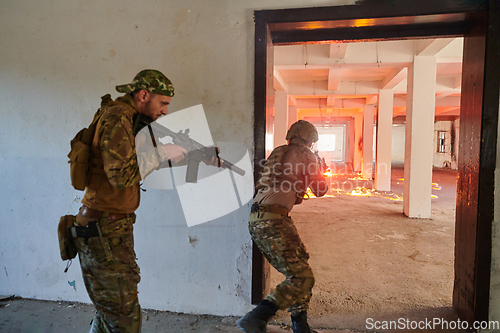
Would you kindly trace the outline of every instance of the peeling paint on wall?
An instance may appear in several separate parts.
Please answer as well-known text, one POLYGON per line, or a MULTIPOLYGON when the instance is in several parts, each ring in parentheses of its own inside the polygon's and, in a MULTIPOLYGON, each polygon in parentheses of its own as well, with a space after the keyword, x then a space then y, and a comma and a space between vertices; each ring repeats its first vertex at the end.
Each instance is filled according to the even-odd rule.
POLYGON ((245 302, 251 304, 251 279, 248 279, 248 276, 251 276, 251 262, 252 246, 252 242, 250 238, 243 246, 241 253, 236 260, 236 269, 239 277, 237 283, 236 288, 236 296, 240 298, 245 302))
POLYGON ((188 236, 188 238, 190 245, 194 247, 194 243, 197 242, 198 239, 197 238, 193 236, 194 237, 188 236))
POLYGON ((76 281, 74 280, 72 281, 68 281, 68 284, 73 287, 73 288, 76 292, 76 281))

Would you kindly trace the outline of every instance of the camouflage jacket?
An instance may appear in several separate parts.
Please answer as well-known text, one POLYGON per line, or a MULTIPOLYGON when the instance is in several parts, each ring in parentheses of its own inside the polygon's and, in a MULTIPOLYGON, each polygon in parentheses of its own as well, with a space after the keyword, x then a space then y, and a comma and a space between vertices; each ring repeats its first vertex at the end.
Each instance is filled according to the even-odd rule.
POLYGON ((133 132, 133 117, 138 111, 133 100, 130 95, 125 95, 102 106, 98 112, 102 113, 98 122, 92 146, 93 157, 90 181, 81 204, 96 210, 120 213, 132 213, 138 208, 140 201, 140 192, 139 183, 141 179, 154 170, 159 164, 160 160, 165 158, 165 153, 163 149, 140 152, 146 157, 140 159, 142 164, 140 169, 138 162, 135 139, 133 132))

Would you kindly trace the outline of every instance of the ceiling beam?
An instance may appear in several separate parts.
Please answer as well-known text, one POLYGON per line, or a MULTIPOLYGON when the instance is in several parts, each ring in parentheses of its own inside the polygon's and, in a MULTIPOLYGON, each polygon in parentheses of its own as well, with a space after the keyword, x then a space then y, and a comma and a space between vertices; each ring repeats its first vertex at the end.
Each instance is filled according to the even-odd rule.
POLYGON ((450 108, 443 108, 443 110, 439 112, 436 113, 437 116, 437 114, 442 115, 452 115, 459 116, 460 114, 460 108, 452 107, 448 107, 450 108))
POLYGON ((334 67, 329 69, 328 80, 328 90, 336 91, 339 87, 341 77, 342 73, 342 68, 340 67, 334 67))
POLYGON ((395 86, 407 78, 408 68, 406 67, 400 67, 398 68, 394 68, 385 78, 382 82, 380 89, 391 89, 395 88, 395 86))
POLYGON ((418 41, 417 52, 417 56, 435 56, 447 46, 454 41, 454 38, 441 38, 439 39, 427 39, 418 41))
MULTIPOLYGON (((374 81, 350 82, 343 82, 341 87, 337 91, 333 92, 326 89, 327 81, 315 81, 315 83, 307 82, 291 82, 289 85, 288 95, 300 98, 326 98, 330 96, 337 98, 359 98, 361 97, 366 98, 379 93, 378 82, 374 81)), ((453 95, 460 95, 461 91, 460 89, 454 89, 440 85, 437 85, 436 93, 450 93, 453 95)), ((394 90, 395 95, 402 95, 406 94, 406 89, 400 90, 394 90)))
POLYGON ((459 108, 461 104, 461 97, 459 96, 449 96, 441 99, 436 100, 435 105, 437 107, 455 107, 459 108))
POLYGON ((274 90, 277 91, 287 91, 288 89, 287 83, 286 82, 282 76, 279 70, 275 69, 274 70, 274 90))
MULTIPOLYGON (((461 103, 461 97, 459 96, 443 96, 440 94, 436 96, 436 100, 435 105, 437 107, 460 107, 461 103)), ((394 107, 406 107, 406 105, 407 101, 406 96, 395 96, 394 99, 394 107)))
POLYGON ((375 104, 378 100, 378 95, 375 94, 371 96, 367 96, 366 100, 366 104, 369 105, 375 104))
MULTIPOLYGON (((409 62, 393 62, 389 63, 382 63, 374 65, 373 63, 354 63, 342 64, 340 67, 349 69, 367 68, 367 69, 376 67, 379 68, 393 68, 395 67, 400 68, 408 66, 412 63, 409 62)), ((306 64, 298 64, 276 65, 274 67, 275 70, 293 70, 316 69, 327 69, 338 68, 340 64, 328 64, 330 63, 322 64, 313 64, 310 63, 306 64)))
POLYGON ((436 101, 447 97, 453 94, 455 92, 451 91, 447 91, 449 92, 440 92, 436 94, 436 101))
POLYGON ((363 111, 363 108, 360 108, 356 109, 333 109, 332 112, 328 113, 324 112, 324 110, 316 109, 298 109, 298 119, 303 119, 306 117, 340 117, 338 116, 345 117, 351 117, 358 113, 363 111))
POLYGON ((330 48, 329 57, 332 58, 345 58, 348 43, 332 43, 331 45, 330 43, 330 48))
MULTIPOLYGON (((307 96, 316 97, 332 95, 332 91, 327 89, 327 81, 309 81, 307 82, 299 81, 297 82, 290 82, 288 86, 288 94, 298 97, 307 96)), ((378 94, 379 86, 379 81, 362 81, 354 82, 346 81, 334 92, 339 95, 367 95, 378 94)))
POLYGON ((357 98, 335 99, 334 104, 328 104, 327 98, 312 98, 308 99, 306 98, 297 99, 297 103, 296 105, 298 109, 335 109, 358 108, 363 108, 366 104, 366 99, 362 98, 357 98))

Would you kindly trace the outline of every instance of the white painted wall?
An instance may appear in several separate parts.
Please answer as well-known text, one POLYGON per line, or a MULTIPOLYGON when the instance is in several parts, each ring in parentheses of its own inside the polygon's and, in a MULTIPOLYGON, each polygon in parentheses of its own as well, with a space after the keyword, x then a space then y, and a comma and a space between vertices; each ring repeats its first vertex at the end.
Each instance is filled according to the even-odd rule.
MULTIPOLYGON (((69 141, 79 129, 89 124, 102 96, 107 93, 118 96, 113 86, 129 82, 138 71, 146 67, 162 70, 174 83, 177 92, 170 107, 171 112, 199 104, 203 105, 215 141, 236 141, 253 150, 253 106, 254 10, 265 9, 352 4, 354 0, 282 0, 140 1, 76 1, 52 0, 43 2, 0 0, 0 101, 0 189, 0 295, 16 294, 23 297, 53 300, 89 301, 80 274, 79 264, 75 261, 67 274, 63 273, 65 265, 59 258, 56 229, 60 215, 77 213, 82 193, 71 189, 66 155, 69 149, 69 141)), ((138 289, 142 307, 183 312, 234 315, 242 314, 250 308, 251 259, 250 238, 247 228, 248 205, 233 214, 199 226, 188 228, 184 223, 178 197, 175 193, 149 190, 143 194, 135 228, 136 250, 143 277, 138 289), (189 236, 198 240, 190 243, 189 236)))
POLYGON ((433 143, 434 147, 433 166, 437 168, 441 168, 445 167, 457 170, 458 166, 457 164, 458 150, 458 137, 459 129, 458 120, 455 121, 439 121, 435 122, 434 127, 434 141, 433 143), (445 152, 438 152, 438 131, 445 131, 445 152), (454 137, 452 141, 453 135, 454 137))
POLYGON ((405 124, 394 124, 393 127, 391 154, 392 162, 404 163, 405 149, 405 124))
MULTIPOLYGON (((457 170, 458 166, 456 158, 452 158, 451 153, 451 132, 454 131, 455 135, 454 150, 457 157, 458 155, 459 129, 459 120, 452 121, 439 121, 434 123, 434 141, 433 145, 434 149, 433 166, 435 167, 442 168, 445 161, 448 161, 451 169, 457 170), (437 153, 437 130, 443 130, 447 131, 447 153, 437 153)), ((403 163, 404 161, 405 128, 404 124, 398 124, 393 126, 392 147, 392 163, 403 163)))

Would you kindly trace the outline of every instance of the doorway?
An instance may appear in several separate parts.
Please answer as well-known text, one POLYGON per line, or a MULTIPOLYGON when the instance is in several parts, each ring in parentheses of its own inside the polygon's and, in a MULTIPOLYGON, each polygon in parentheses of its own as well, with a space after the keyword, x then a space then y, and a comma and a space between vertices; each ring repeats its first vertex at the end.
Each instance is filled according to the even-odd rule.
MULTIPOLYGON (((477 2, 473 4, 451 3, 447 1, 413 1, 381 2, 363 1, 359 5, 332 7, 259 11, 255 12, 255 123, 254 127, 255 147, 255 180, 260 171, 258 162, 266 157, 266 127, 269 128, 269 122, 266 118, 266 108, 272 107, 272 81, 273 45, 329 41, 369 41, 436 36, 464 36, 464 76, 462 82, 462 102, 460 132, 465 134, 460 137, 459 162, 459 178, 457 190, 457 208, 455 246, 455 275, 453 305, 459 316, 468 321, 488 319, 489 273, 491 262, 491 223, 493 219, 493 195, 494 185, 486 179, 493 179, 496 162, 496 146, 498 111, 498 81, 494 61, 498 60, 487 38, 487 16, 491 21, 495 15, 485 2, 477 2), (483 91, 493 92, 483 96, 483 91)), ((252 301, 257 303, 269 290, 269 269, 258 250, 254 247, 253 262, 252 301)), ((496 25, 490 24, 490 29, 498 29, 496 25)))
MULTIPOLYGON (((308 314, 311 323, 315 328, 365 329, 365 318, 396 320, 404 315, 414 321, 437 317, 452 321, 457 319, 452 309, 455 205, 456 197, 456 162, 453 170, 441 168, 443 155, 451 155, 450 124, 459 123, 463 38, 428 38, 422 39, 281 46, 274 46, 274 87, 275 91, 274 126, 276 133, 285 132, 275 128, 283 126, 281 112, 289 115, 288 124, 298 119, 304 119, 314 124, 319 132, 319 139, 313 149, 325 162, 329 169, 325 174, 330 190, 323 198, 311 198, 294 207, 291 216, 311 256, 309 262, 316 278, 308 314), (408 219, 403 215, 403 168, 400 162, 404 162, 405 131, 407 84, 407 66, 413 59, 416 46, 419 53, 429 54, 436 59, 436 104, 434 113, 435 145, 445 152, 435 152, 432 195, 425 198, 432 202, 432 220, 408 219), (360 163, 353 163, 353 156, 366 148, 363 141, 362 150, 355 141, 363 140, 363 130, 356 130, 356 124, 363 118, 365 105, 374 106, 372 159, 376 161, 377 128, 393 142, 392 173, 387 164, 380 165, 378 171, 391 173, 391 188, 374 192, 373 174, 366 180, 361 172, 357 173, 360 163), (390 92, 392 121, 384 126, 379 126, 381 119, 377 116, 386 101, 377 95, 379 89, 390 92), (280 91, 285 93, 289 100, 288 108, 281 103, 280 91), (447 140, 438 145, 438 132, 448 134, 447 140), (353 122, 353 136, 345 135, 353 122)), ((283 275, 271 267, 271 286, 275 286, 283 280, 283 275)), ((275 319, 278 323, 290 321, 286 311, 279 311, 275 319)))

